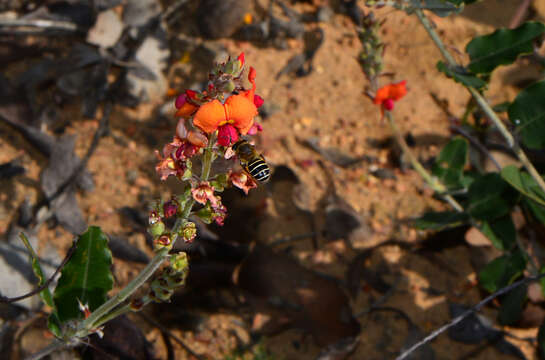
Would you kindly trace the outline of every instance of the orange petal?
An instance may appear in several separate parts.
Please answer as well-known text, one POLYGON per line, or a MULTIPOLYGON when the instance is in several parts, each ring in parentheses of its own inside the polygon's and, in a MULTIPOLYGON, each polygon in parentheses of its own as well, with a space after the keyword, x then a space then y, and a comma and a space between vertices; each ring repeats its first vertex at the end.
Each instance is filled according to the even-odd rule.
POLYGON ((226 121, 226 112, 222 103, 216 99, 201 106, 194 116, 193 121, 194 125, 198 127, 202 130, 207 133, 211 133, 215 131, 218 127, 220 123, 226 121))
POLYGON ((389 84, 382 87, 378 90, 374 99, 374 104, 381 104, 387 99, 391 99, 395 101, 400 99, 407 94, 406 83, 406 79, 398 83, 389 84))
POLYGON ((253 119, 258 113, 257 109, 253 102, 253 97, 251 101, 243 95, 233 95, 226 100, 225 106, 226 112, 228 116, 228 119, 233 121, 233 125, 238 128, 241 134, 245 135, 253 125, 253 119))
POLYGON ((185 118, 191 116, 199 107, 188 102, 185 102, 177 111, 175 115, 176 116, 185 118))

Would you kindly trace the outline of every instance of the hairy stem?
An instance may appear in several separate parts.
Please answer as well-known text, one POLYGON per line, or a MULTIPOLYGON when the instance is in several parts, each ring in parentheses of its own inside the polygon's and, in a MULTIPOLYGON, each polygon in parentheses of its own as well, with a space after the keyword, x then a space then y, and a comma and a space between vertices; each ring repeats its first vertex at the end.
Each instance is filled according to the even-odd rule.
MULTIPOLYGON (((525 153, 517 143, 512 135, 501 120, 478 90, 472 87, 466 87, 482 110, 486 115, 494 124, 506 141, 508 145, 514 152, 518 158, 541 189, 545 192, 545 182, 541 176, 530 161, 525 153)), ((458 64, 446 48, 426 16, 420 9, 414 9, 415 13, 423 26, 439 50, 450 66, 457 66, 458 64)))
MULTIPOLYGON (((94 329, 106 322, 128 311, 127 304, 117 309, 116 308, 145 283, 163 263, 169 256, 169 248, 164 248, 156 252, 157 253, 148 264, 128 285, 117 294, 104 303, 99 308, 92 312, 90 316, 81 323, 77 332, 77 336, 82 337, 86 336, 94 329)), ((209 178, 212 163, 214 159, 213 146, 215 142, 215 134, 211 134, 208 145, 204 150, 202 168, 201 180, 205 182, 209 178)), ((172 231, 172 245, 177 240, 178 234, 185 221, 187 220, 194 204, 192 197, 185 206, 181 216, 177 219, 172 231)))
POLYGON ((402 149, 403 153, 408 157, 412 166, 431 188, 437 193, 457 211, 462 212, 464 211, 463 207, 450 195, 444 193, 448 190, 444 185, 430 174, 421 164, 412 152, 403 137, 396 124, 393 116, 390 111, 386 111, 386 116, 388 119, 392 132, 394 135, 397 142, 402 149))

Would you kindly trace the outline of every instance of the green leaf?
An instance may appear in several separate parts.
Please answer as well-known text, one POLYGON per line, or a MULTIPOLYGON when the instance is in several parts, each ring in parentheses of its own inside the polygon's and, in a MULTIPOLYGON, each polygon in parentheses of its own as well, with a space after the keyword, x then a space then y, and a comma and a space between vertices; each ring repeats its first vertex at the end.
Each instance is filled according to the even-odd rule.
POLYGON ((545 358, 545 321, 544 321, 539 328, 537 339, 539 351, 540 355, 545 358))
POLYGON ((428 212, 413 221, 413 226, 419 229, 424 230, 440 230, 444 229, 448 227, 454 227, 459 226, 468 222, 469 218, 467 214, 454 211, 445 211, 443 212, 428 212))
POLYGON ((540 222, 541 224, 545 225, 545 206, 542 205, 530 199, 531 198, 524 197, 522 201, 522 202, 529 210, 534 216, 536 220, 540 222))
POLYGON ((501 325, 512 325, 519 320, 525 305, 527 292, 527 285, 521 285, 511 291, 504 296, 501 301, 501 306, 498 317, 499 321, 501 325))
POLYGON ((510 211, 515 202, 514 197, 510 190, 509 184, 504 181, 498 173, 489 173, 480 177, 473 182, 469 188, 468 193, 468 201, 467 212, 473 217, 480 220, 492 220, 510 213, 510 211))
MULTIPOLYGON (((48 287, 45 287, 39 294, 40 298, 44 301, 45 304, 52 308, 52 311, 48 319, 48 327, 55 336, 59 337, 61 334, 60 325, 60 321, 58 317, 56 307, 54 302, 53 297, 48 287)), ((33 271, 38 280, 37 287, 43 286, 47 280, 44 275, 43 271, 39 262, 38 257, 28 239, 25 234, 21 231, 20 237, 27 250, 29 254, 29 258, 31 265, 33 271)))
POLYGON ((509 120, 516 126, 516 131, 521 134, 521 140, 524 145, 532 149, 545 149, 545 102, 542 100, 545 99, 545 80, 531 85, 519 93, 508 109, 509 120))
POLYGON ((519 251, 516 251, 511 254, 504 255, 497 258, 488 263, 485 267, 479 274, 479 282, 483 288, 492 293, 508 285, 518 277, 521 276, 526 266, 526 260, 523 254, 519 251))
POLYGON ((492 108, 496 113, 500 113, 508 111, 508 109, 511 104, 511 102, 506 101, 501 103, 500 103, 493 106, 492 108))
POLYGON ((515 165, 508 165, 502 169, 501 174, 502 178, 518 191, 541 205, 545 205, 545 194, 538 185, 535 181, 528 173, 520 171, 515 165))
POLYGON ((466 47, 466 51, 470 57, 470 64, 467 66, 472 73, 491 73, 497 66, 509 64, 515 61, 519 55, 531 53, 533 50, 533 40, 545 32, 545 25, 539 22, 527 22, 515 29, 499 29, 491 34, 474 38, 466 47))
POLYGON ((108 239, 99 227, 92 226, 78 238, 76 250, 63 269, 54 294, 54 301, 57 308, 59 317, 62 323, 74 319, 78 319, 83 316, 78 306, 78 299, 83 305, 88 305, 92 312, 107 300, 107 293, 112 289, 113 279, 110 268, 112 264, 112 256, 108 246, 108 239))
POLYGON ((475 75, 468 72, 463 67, 459 67, 453 68, 449 66, 442 61, 437 62, 437 69, 441 72, 445 73, 447 77, 451 78, 455 81, 464 85, 464 86, 471 87, 478 89, 484 88, 487 84, 486 82, 475 75))
POLYGON ((432 171, 435 176, 439 178, 439 180, 449 188, 460 188, 463 170, 467 160, 468 144, 466 140, 460 137, 455 137, 443 148, 437 159, 432 171))
POLYGON ((516 243, 516 229, 514 224, 510 215, 509 214, 495 220, 489 222, 483 221, 482 225, 480 230, 487 236, 495 247, 501 250, 510 250, 516 243))

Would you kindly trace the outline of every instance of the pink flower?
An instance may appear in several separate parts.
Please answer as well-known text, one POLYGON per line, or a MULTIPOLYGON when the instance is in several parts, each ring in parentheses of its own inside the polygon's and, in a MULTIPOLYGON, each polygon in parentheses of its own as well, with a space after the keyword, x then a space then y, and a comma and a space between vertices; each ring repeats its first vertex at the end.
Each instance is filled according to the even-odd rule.
POLYGON ((212 186, 206 181, 202 182, 196 187, 191 190, 193 198, 195 201, 205 206, 209 200, 211 205, 214 208, 220 205, 220 201, 214 194, 214 190, 212 186))

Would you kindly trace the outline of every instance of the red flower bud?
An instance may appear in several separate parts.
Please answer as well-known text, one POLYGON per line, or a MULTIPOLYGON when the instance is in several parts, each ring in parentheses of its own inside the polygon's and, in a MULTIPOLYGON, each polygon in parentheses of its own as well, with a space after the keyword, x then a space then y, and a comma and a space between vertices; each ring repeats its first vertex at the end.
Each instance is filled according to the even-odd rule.
POLYGON ((235 127, 230 124, 226 124, 224 125, 219 127, 218 136, 217 141, 219 145, 227 147, 234 143, 238 140, 238 133, 235 127))
POLYGON ((187 102, 187 96, 185 93, 178 96, 175 101, 175 106, 178 110, 179 109, 187 102))
POLYGON ((254 104, 257 108, 261 107, 264 103, 264 99, 260 96, 256 94, 255 96, 254 94, 254 98, 253 100, 254 104))
POLYGON ((164 215, 167 218, 174 216, 177 212, 178 208, 177 204, 172 201, 167 201, 169 202, 164 203, 163 207, 164 215))
POLYGON ((237 58, 237 59, 240 63, 240 67, 244 66, 245 62, 245 56, 243 52, 241 53, 240 53, 238 57, 237 58))
POLYGON ((391 111, 394 107, 394 100, 389 98, 385 100, 384 100, 382 104, 382 105, 386 110, 391 111))

